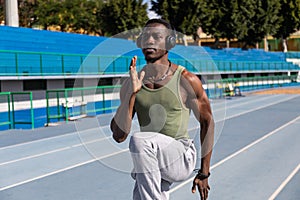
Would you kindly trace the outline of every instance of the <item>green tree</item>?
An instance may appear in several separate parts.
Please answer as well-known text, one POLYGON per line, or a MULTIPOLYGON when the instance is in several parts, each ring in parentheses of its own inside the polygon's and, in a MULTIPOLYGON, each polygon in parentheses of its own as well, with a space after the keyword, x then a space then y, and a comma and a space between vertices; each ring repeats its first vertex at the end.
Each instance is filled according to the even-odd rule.
POLYGON ((202 6, 200 1, 194 0, 188 0, 190 1, 182 0, 151 0, 152 8, 151 6, 150 10, 155 12, 158 15, 167 20, 174 26, 176 30, 184 34, 188 34, 189 35, 195 33, 199 27, 200 23, 198 16, 199 11, 201 7, 202 6))
POLYGON ((0 0, 0 23, 5 20, 4 16, 5 18, 4 13, 4 0, 0 0))
POLYGON ((232 16, 236 30, 236 36, 238 40, 244 43, 244 49, 248 46, 254 46, 258 43, 262 41, 266 36, 274 34, 278 27, 278 21, 280 20, 278 16, 280 5, 279 0, 245 0, 238 3, 236 3, 234 7, 235 7, 234 12, 232 16))
POLYGON ((67 31, 89 33, 93 32, 95 33, 99 33, 101 32, 98 27, 96 28, 97 24, 96 17, 96 13, 99 8, 95 7, 98 5, 95 0, 65 0, 61 2, 61 9, 59 14, 60 20, 60 25, 63 31, 67 31))
POLYGON ((300 29, 300 0, 280 0, 281 6, 279 14, 280 19, 279 24, 279 28, 274 35, 276 38, 280 38, 282 39, 283 47, 283 51, 287 51, 288 49, 286 40, 290 35, 291 34, 300 29))
POLYGON ((18 8, 19 18, 19 25, 22 27, 28 27, 32 28, 35 23, 37 19, 35 13, 35 11, 37 7, 37 1, 35 0, 19 0, 18 5, 19 3, 19 10, 18 8))
POLYGON ((61 2, 57 0, 37 0, 37 8, 34 13, 37 17, 37 24, 41 26, 43 29, 47 30, 49 26, 51 26, 62 25, 61 20, 61 13, 62 11, 61 2))
POLYGON ((226 38, 229 40, 237 37, 239 41, 244 43, 244 47, 253 46, 264 39, 268 35, 274 33, 278 27, 278 14, 280 7, 279 0, 202 0, 201 7, 201 11, 199 16, 202 28, 207 34, 211 34, 216 40, 216 46, 218 43, 219 38, 226 38))
POLYGON ((97 20, 97 13, 101 8, 102 4, 102 0, 37 0, 37 7, 34 13, 37 18, 37 23, 45 29, 48 29, 49 26, 59 26, 61 31, 70 32, 76 32, 88 34, 97 34, 101 35, 102 31, 99 24, 100 24, 97 20))
POLYGON ((202 29, 206 34, 211 35, 215 38, 215 47, 217 47, 219 42, 220 37, 221 38, 226 38, 229 40, 234 38, 235 36, 235 25, 232 19, 232 13, 233 15, 235 9, 234 6, 235 5, 232 1, 224 0, 200 0, 201 4, 199 16, 199 21, 200 19, 202 29))
POLYGON ((101 10, 98 14, 98 18, 101 22, 101 26, 106 36, 110 36, 118 34, 119 37, 130 37, 136 34, 131 32, 130 30, 143 26, 148 19, 147 12, 147 4, 142 2, 144 0, 112 0, 106 2, 103 6, 101 10), (123 31, 125 35, 120 35, 123 31))
POLYGON ((87 0, 81 1, 83 0, 78 0, 74 1, 75 5, 74 6, 71 10, 73 18, 72 27, 72 29, 76 32, 82 32, 83 29, 85 34, 86 33, 95 33, 102 36, 102 32, 99 21, 97 19, 97 15, 102 6, 103 2, 98 0, 94 1, 87 0))

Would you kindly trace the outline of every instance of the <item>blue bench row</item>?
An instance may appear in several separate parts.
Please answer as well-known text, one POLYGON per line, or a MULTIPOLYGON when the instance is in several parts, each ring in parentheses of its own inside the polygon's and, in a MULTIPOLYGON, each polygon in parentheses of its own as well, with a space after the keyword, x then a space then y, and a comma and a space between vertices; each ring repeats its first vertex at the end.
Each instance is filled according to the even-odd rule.
MULTIPOLYGON (((77 74, 92 74, 115 73, 124 73, 128 71, 128 67, 132 56, 104 56, 88 55, 56 54, 36 53, 0 51, 0 75, 7 75, 15 76, 22 75, 54 75, 77 74)), ((282 61, 274 62, 263 62, 259 61, 255 62, 229 61, 225 61, 206 59, 197 60, 180 58, 171 58, 171 60, 177 64, 184 66, 191 71, 196 72, 213 72, 224 71, 228 72, 233 71, 249 71, 280 70, 299 71, 299 67, 291 63, 282 61)), ((137 65, 140 70, 146 62, 140 56, 137 65)))

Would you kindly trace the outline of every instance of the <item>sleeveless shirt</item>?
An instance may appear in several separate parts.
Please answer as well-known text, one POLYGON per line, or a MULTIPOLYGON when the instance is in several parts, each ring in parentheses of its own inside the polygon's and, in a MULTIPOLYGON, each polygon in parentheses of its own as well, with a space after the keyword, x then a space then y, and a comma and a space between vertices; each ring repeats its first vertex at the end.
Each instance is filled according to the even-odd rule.
POLYGON ((190 110, 183 104, 180 91, 180 82, 181 74, 184 69, 185 68, 179 65, 173 76, 163 87, 156 89, 151 89, 143 85, 140 91, 137 93, 135 103, 135 108, 137 115, 141 132, 158 132, 174 138, 176 139, 189 138, 188 131, 187 132, 190 110))

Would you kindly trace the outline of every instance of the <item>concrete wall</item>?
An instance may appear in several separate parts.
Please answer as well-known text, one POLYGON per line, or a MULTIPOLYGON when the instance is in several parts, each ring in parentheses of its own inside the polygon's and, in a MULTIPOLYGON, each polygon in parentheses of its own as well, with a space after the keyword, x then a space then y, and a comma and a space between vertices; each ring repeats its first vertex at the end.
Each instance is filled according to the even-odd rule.
POLYGON ((84 79, 83 82, 83 87, 96 87, 98 84, 99 79, 93 78, 89 79, 84 79))
POLYGON ((47 80, 47 89, 49 90, 56 89, 60 89, 64 88, 65 84, 64 86, 64 80, 59 80, 49 79, 51 80, 47 80))
POLYGON ((2 80, 1 83, 1 91, 4 92, 16 92, 23 91, 23 81, 17 80, 2 80))

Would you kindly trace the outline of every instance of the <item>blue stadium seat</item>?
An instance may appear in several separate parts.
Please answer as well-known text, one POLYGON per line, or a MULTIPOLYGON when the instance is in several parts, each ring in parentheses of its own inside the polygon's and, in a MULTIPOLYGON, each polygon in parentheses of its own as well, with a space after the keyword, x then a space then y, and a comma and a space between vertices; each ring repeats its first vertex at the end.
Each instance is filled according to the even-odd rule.
MULTIPOLYGON (((115 38, 110 38, 70 33, 68 33, 40 30, 36 30, 28 28, 20 28, 4 26, 0 26, 0 56, 1 60, 0 67, 0 74, 26 73, 31 74, 48 74, 81 73, 89 74, 102 73, 122 73, 127 72, 130 59, 133 55, 139 55, 138 64, 140 69, 145 64, 142 53, 136 46, 133 41, 115 38), (13 52, 7 52, 10 51, 39 52, 38 54, 26 54, 18 53, 17 57, 13 52), (95 55, 101 55, 101 61, 97 58, 93 57, 95 55), (69 56, 62 54, 73 54, 69 56), (16 61, 18 63, 16 68, 16 61)), ((243 50, 239 48, 235 48, 213 49, 209 47, 191 46, 186 46, 178 45, 170 51, 170 59, 174 62, 184 66, 188 69, 195 72, 238 71, 244 70, 248 71, 277 70, 299 70, 299 67, 286 61, 286 57, 293 55, 277 52, 267 52, 261 49, 255 49, 243 50)))

